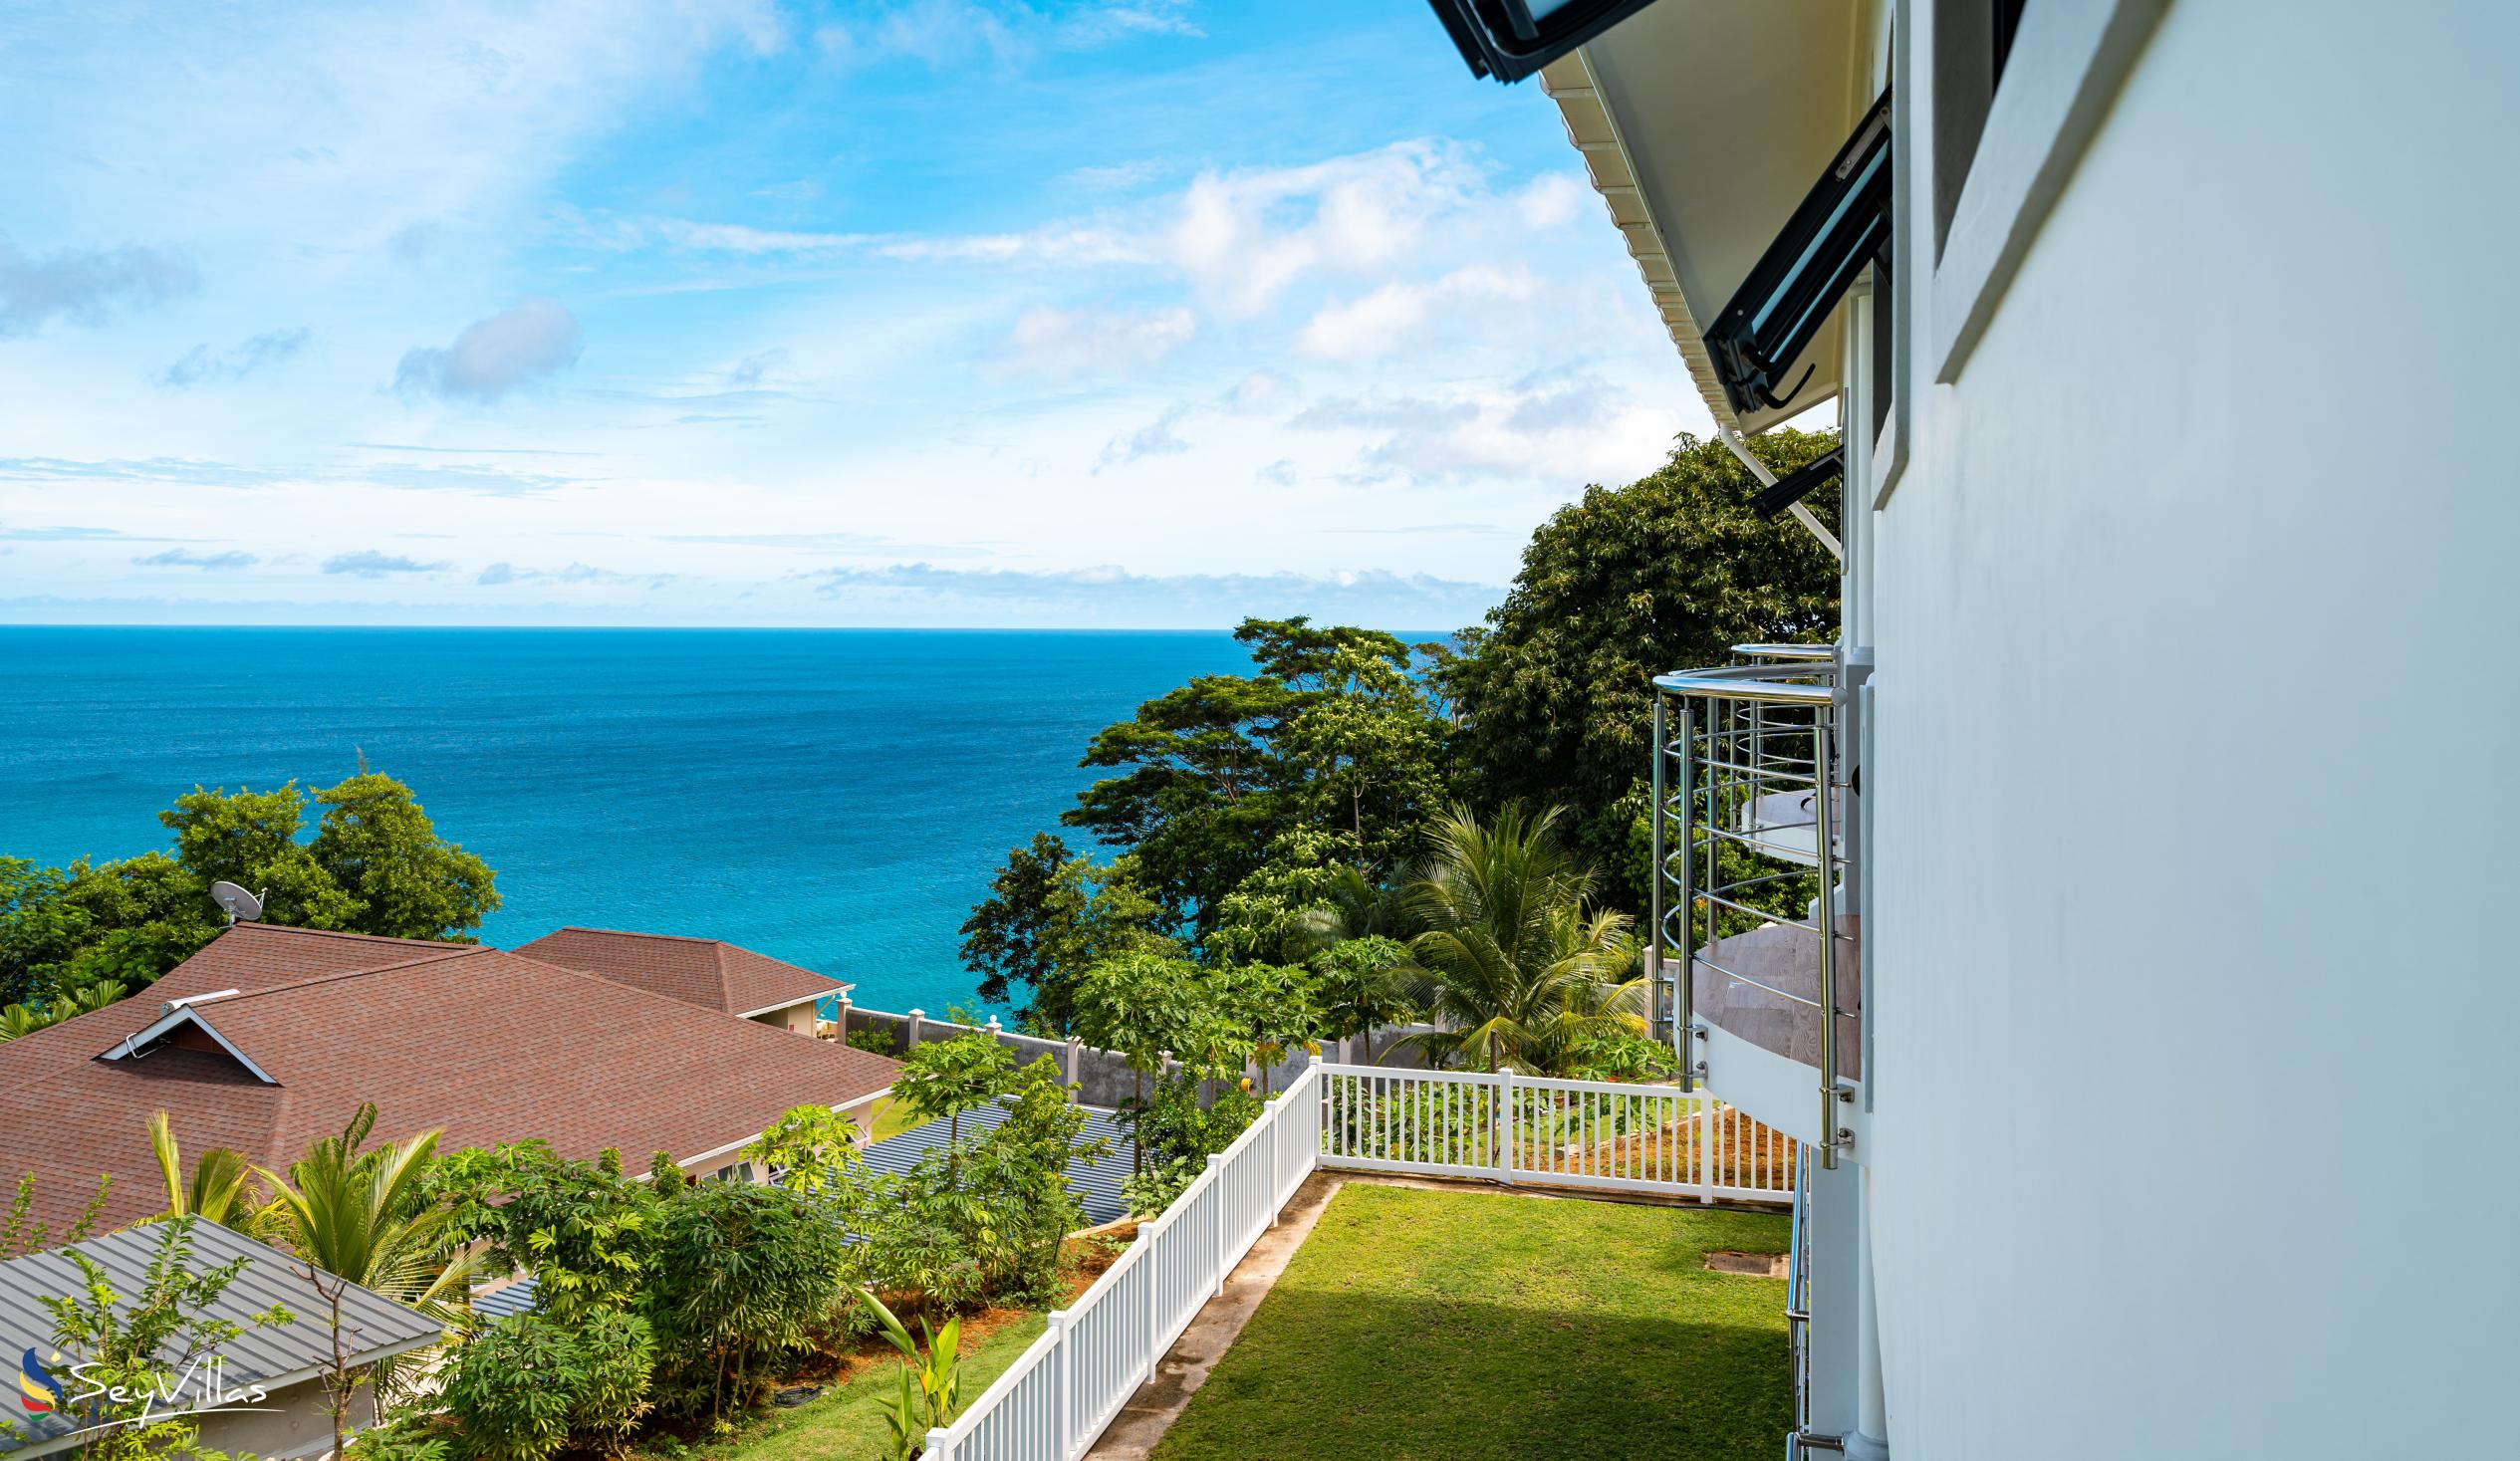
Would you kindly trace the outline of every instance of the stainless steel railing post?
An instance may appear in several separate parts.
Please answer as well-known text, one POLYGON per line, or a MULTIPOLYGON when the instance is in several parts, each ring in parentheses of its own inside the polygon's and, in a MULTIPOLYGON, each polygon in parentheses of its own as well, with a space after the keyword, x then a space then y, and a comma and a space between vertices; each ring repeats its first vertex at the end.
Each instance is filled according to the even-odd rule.
MULTIPOLYGON (((1679 1087, 1684 1093, 1695 1090, 1697 1067, 1694 1031, 1693 991, 1695 959, 1694 821, 1688 817, 1695 780, 1694 735, 1695 714, 1693 705, 1684 699, 1680 705, 1679 746, 1680 793, 1682 809, 1679 890, 1681 920, 1680 959, 1673 1004, 1675 1015, 1674 1046, 1679 1068, 1679 1087)), ((1657 922, 1656 938, 1666 940, 1667 930, 1657 922)), ((1657 814, 1658 820, 1667 815, 1667 808, 1657 814)))
POLYGON ((1834 779, 1830 709, 1814 707, 1813 744, 1815 763, 1815 860, 1818 871, 1818 894, 1815 907, 1819 939, 1817 975, 1820 1015, 1821 1166, 1832 1170, 1838 1165, 1838 1011, 1835 983, 1834 850, 1832 838, 1834 779))

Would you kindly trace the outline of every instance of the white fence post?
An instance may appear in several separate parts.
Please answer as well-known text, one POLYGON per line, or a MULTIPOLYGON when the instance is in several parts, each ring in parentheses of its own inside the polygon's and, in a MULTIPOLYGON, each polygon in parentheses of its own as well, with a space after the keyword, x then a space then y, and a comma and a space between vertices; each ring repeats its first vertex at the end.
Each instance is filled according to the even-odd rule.
POLYGON ((950 1461, 950 1432, 944 1428, 931 1428, 927 1434, 922 1451, 922 1461, 950 1461))
POLYGON ((1268 1227, 1274 1229, 1279 1224, 1279 1206, 1277 1198, 1285 1165, 1283 1106, 1286 1098, 1282 1096, 1271 1104, 1277 1109, 1264 1108, 1263 1117, 1271 1120, 1267 1191, 1264 1197, 1268 1204, 1268 1227))
POLYGON ((1516 1098, 1513 1067, 1509 1065, 1500 1068, 1498 1093, 1500 1115, 1498 1126, 1503 1157, 1500 1179, 1504 1184, 1511 1184, 1518 1154, 1519 1103, 1516 1098))
POLYGON ((1073 1420, 1073 1364, 1068 1345, 1068 1311, 1050 1312, 1046 1317, 1046 1332, 1054 1341, 1048 1359, 1057 1366, 1051 1397, 1056 1448, 1052 1454, 1056 1461, 1069 1461, 1073 1420))
POLYGON ((1700 1204, 1711 1204, 1715 1178, 1716 1102, 1711 1093, 1700 1086, 1698 1090, 1700 1132, 1699 1153, 1700 1204))
POLYGON ((1209 1200, 1211 1223, 1214 1233, 1213 1258, 1214 1276, 1210 1296, 1220 1292, 1227 1272, 1226 1250, 1228 1243, 1228 1195, 1220 1169, 1224 1161, 1224 1153, 1210 1153, 1207 1159, 1207 1169, 1213 1176, 1209 1200))

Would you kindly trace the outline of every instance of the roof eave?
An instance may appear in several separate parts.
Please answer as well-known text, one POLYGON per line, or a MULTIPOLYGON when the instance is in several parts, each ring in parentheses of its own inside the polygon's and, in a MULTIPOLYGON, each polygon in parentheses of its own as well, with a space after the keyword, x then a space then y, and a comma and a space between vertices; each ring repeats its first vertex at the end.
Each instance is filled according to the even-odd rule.
POLYGON ((1558 108, 1570 140, 1584 158, 1589 178, 1622 233, 1672 342, 1678 350, 1700 395, 1720 429, 1740 430, 1703 339, 1678 282, 1672 250, 1638 180, 1636 164, 1586 51, 1580 48, 1539 73, 1540 87, 1558 108))

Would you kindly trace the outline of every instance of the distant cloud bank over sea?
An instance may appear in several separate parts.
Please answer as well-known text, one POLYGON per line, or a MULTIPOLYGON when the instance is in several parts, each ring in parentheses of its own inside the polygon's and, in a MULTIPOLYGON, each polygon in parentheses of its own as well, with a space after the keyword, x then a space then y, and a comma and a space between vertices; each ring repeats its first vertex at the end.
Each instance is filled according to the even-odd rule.
MULTIPOLYGON (((1507 592, 1500 586, 1381 572, 1334 575, 1140 575, 1115 567, 1046 571, 942 567, 923 562, 872 568, 839 567, 796 573, 743 595, 731 611, 681 598, 677 575, 624 575, 581 564, 546 569, 498 562, 477 572, 415 554, 369 550, 336 556, 322 566, 328 576, 406 584, 409 600, 290 602, 253 597, 251 587, 196 573, 182 595, 108 600, 39 596, 0 599, 0 623, 73 625, 498 626, 1223 629, 1248 616, 1308 615, 1319 621, 1457 627, 1478 621, 1507 592), (541 591, 547 597, 489 602, 428 598, 429 585, 461 583, 541 591), (572 599, 579 585, 644 584, 646 591, 635 603, 572 599), (229 597, 195 590, 194 577, 229 597)), ((142 561, 199 569, 230 567, 184 550, 168 550, 142 561)))

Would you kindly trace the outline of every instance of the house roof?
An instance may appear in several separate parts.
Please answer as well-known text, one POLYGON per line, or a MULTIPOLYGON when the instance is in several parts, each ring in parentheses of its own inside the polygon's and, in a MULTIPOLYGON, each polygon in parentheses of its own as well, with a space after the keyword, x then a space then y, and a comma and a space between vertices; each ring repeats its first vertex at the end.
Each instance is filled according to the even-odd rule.
POLYGON ((749 1016, 843 993, 854 986, 721 940, 588 928, 566 927, 519 947, 517 953, 731 1014, 749 1016))
POLYGON ((894 1062, 495 948, 238 924, 138 996, 0 1045, 0 1180, 34 1172, 37 1216, 58 1226, 75 1214, 105 1172, 115 1176, 105 1220, 124 1223, 154 1213, 160 1184, 145 1131, 147 1114, 163 1108, 188 1153, 225 1146, 279 1168, 345 1125, 364 1100, 377 1101, 380 1141, 441 1127, 446 1149, 539 1137, 565 1155, 585 1157, 615 1146, 635 1163, 659 1148, 686 1162, 753 1138, 792 1105, 853 1103, 889 1087, 894 1062))
MULTIPOLYGON (((328 1303, 286 1254, 207 1221, 194 1221, 186 1268, 197 1275, 241 1258, 247 1265, 205 1312, 205 1317, 238 1325, 244 1332, 218 1349, 228 1389, 257 1385, 274 1390, 308 1377, 331 1363, 332 1339, 328 1303), (257 1328, 251 1316, 281 1304, 295 1317, 291 1324, 257 1328)), ((100 1266, 126 1302, 143 1292, 146 1272, 167 1236, 167 1224, 152 1223, 0 1264, 0 1329, 13 1350, 31 1347, 39 1362, 50 1361, 54 1320, 41 1300, 83 1295, 84 1276, 67 1255, 74 1250, 100 1266)), ((440 1337, 439 1327, 418 1313, 354 1284, 343 1295, 344 1332, 352 1358, 360 1364, 428 1344, 440 1337)), ((73 1413, 31 1414, 11 1405, 11 1417, 25 1434, 15 1441, 0 1432, 0 1453, 31 1459, 79 1444, 70 1433, 82 1423, 73 1413)), ((72 1356, 50 1370, 75 1396, 79 1387, 65 1369, 72 1356)), ((185 1390, 186 1407, 199 1401, 198 1385, 185 1390)))

